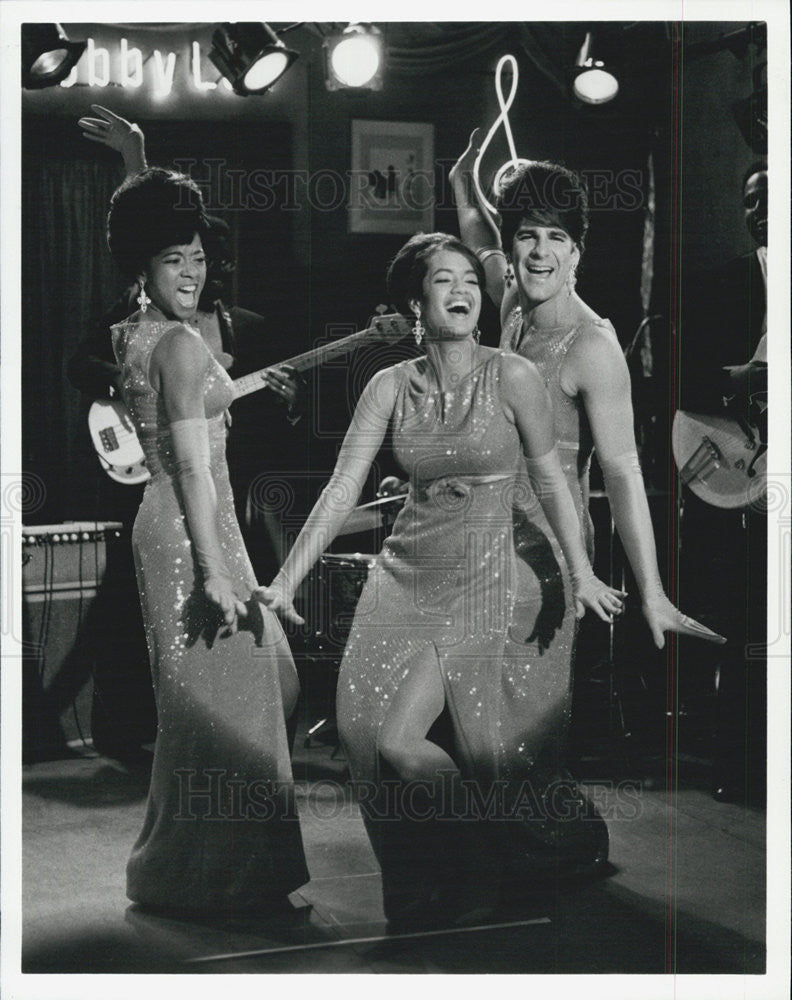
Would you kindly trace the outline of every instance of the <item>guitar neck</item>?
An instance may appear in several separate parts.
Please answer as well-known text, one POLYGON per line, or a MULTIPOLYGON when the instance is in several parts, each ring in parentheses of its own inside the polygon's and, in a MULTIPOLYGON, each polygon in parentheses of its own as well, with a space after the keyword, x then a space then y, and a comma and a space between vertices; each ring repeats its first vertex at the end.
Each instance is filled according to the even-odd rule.
POLYGON ((409 324, 401 315, 394 314, 381 317, 366 329, 264 368, 234 380, 234 399, 236 399, 267 387, 261 378, 268 372, 285 365, 299 372, 305 371, 352 352, 365 343, 384 342, 394 342, 404 337, 409 331, 409 324))

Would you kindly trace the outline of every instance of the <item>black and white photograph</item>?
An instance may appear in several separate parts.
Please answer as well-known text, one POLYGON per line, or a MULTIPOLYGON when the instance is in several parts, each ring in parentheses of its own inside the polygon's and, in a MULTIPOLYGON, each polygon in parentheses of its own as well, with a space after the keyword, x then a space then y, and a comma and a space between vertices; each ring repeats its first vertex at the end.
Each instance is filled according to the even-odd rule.
POLYGON ((781 0, 470 6, 406 4, 373 21, 297 20, 299 16, 375 15, 357 3, 9 2, 2 18, 2 356, 2 989, 9 1000, 126 997, 183 986, 198 995, 369 989, 368 974, 387 990, 437 990, 431 975, 465 976, 450 989, 510 988, 564 996, 774 1000, 789 995, 791 542, 789 245, 790 17, 781 0))

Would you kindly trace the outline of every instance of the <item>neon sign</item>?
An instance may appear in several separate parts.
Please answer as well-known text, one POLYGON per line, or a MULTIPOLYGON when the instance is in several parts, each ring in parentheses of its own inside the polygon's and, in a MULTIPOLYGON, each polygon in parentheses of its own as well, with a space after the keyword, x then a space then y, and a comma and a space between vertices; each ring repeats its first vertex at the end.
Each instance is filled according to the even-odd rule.
MULTIPOLYGON (((164 98, 170 95, 173 89, 177 59, 180 54, 172 50, 164 51, 155 47, 145 58, 141 48, 130 46, 126 38, 121 38, 118 46, 112 49, 99 45, 89 36, 84 54, 67 78, 60 83, 61 87, 69 88, 80 82, 92 87, 120 86, 125 89, 137 89, 143 86, 148 75, 152 87, 153 97, 164 98)), ((231 84, 224 78, 217 82, 203 78, 200 43, 193 41, 190 48, 188 77, 197 91, 207 93, 215 90, 220 82, 226 91, 232 92, 231 84)))

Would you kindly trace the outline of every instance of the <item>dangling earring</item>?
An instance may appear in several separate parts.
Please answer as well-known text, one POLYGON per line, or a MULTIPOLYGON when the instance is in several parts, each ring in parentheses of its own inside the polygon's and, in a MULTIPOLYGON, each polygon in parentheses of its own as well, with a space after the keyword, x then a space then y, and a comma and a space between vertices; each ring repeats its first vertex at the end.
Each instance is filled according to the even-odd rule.
POLYGON ((420 315, 420 309, 416 309, 415 314, 416 318, 412 330, 416 345, 420 347, 425 332, 425 328, 421 322, 420 315))
POLYGON ((140 286, 140 292, 136 300, 142 313, 145 313, 151 300, 146 293, 144 285, 141 281, 140 286))
POLYGON ((515 280, 515 276, 510 260, 507 264, 507 268, 504 277, 504 281, 507 288, 511 287, 515 280))
POLYGON ((480 330, 477 324, 474 329, 472 334, 473 338, 478 345, 480 342, 480 330))

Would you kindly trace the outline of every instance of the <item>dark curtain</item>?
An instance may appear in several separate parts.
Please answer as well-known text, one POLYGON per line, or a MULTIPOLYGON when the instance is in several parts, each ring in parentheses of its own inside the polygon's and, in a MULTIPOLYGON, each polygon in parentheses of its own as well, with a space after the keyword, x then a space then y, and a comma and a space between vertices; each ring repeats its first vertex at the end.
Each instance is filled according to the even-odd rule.
POLYGON ((120 168, 103 160, 77 160, 48 155, 46 144, 42 154, 25 157, 25 175, 22 187, 22 402, 24 471, 38 475, 44 484, 43 503, 35 509, 22 512, 26 524, 107 516, 96 510, 97 463, 90 448, 85 416, 87 408, 65 377, 67 362, 78 343, 86 334, 90 321, 105 310, 119 290, 118 277, 105 244, 103 223, 111 195, 121 178, 120 168))
MULTIPOLYGON (((122 520, 129 513, 117 498, 127 487, 116 487, 102 471, 91 445, 86 419, 90 402, 68 383, 65 372, 71 355, 92 324, 109 308, 123 288, 105 243, 105 223, 111 195, 123 176, 118 155, 84 140, 73 122, 31 118, 23 123, 22 242, 22 420, 23 470, 42 481, 43 490, 29 489, 34 499, 23 512, 24 524, 60 523, 66 520, 122 520)), ((142 121, 150 164, 186 167, 200 183, 212 182, 204 191, 209 210, 227 220, 239 259, 234 290, 240 292, 237 303, 268 317, 268 344, 279 330, 293 334, 295 289, 306 287, 293 262, 290 214, 277 209, 251 210, 244 185, 240 196, 233 195, 234 178, 250 179, 254 167, 284 172, 290 164, 291 144, 288 126, 279 124, 219 128, 212 122, 142 121)), ((271 354, 261 364, 304 350, 302 341, 271 346, 271 354)))

